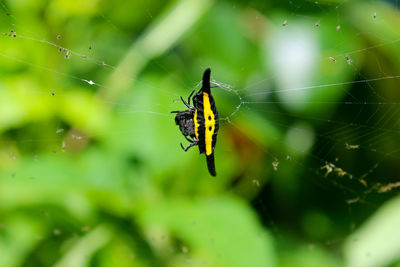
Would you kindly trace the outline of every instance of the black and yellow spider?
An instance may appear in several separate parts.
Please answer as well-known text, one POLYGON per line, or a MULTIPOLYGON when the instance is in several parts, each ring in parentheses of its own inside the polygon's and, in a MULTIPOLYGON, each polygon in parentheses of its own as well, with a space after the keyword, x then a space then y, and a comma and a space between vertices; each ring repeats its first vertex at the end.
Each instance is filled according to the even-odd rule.
POLYGON ((184 136, 190 143, 185 149, 181 143, 182 150, 186 151, 197 144, 200 152, 206 154, 208 170, 212 176, 216 176, 214 157, 214 149, 216 144, 219 125, 219 119, 218 114, 213 97, 211 94, 210 77, 211 70, 208 67, 203 74, 202 86, 200 90, 194 95, 195 90, 192 91, 188 98, 187 103, 181 96, 181 99, 188 109, 183 111, 173 111, 170 113, 176 113, 175 122, 184 136), (190 105, 192 95, 193 102, 193 106, 190 105))

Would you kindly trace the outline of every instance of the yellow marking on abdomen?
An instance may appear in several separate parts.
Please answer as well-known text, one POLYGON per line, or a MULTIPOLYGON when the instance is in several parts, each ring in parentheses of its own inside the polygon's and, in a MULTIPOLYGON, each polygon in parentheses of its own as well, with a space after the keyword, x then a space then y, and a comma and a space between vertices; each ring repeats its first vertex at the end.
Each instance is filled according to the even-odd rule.
POLYGON ((203 92, 203 101, 205 125, 205 141, 206 155, 208 156, 212 154, 212 137, 215 130, 215 117, 213 112, 211 109, 211 104, 210 102, 208 93, 203 92))
POLYGON ((199 136, 198 131, 199 125, 197 119, 197 110, 196 108, 194 115, 194 129, 195 135, 197 140, 199 140, 199 136))

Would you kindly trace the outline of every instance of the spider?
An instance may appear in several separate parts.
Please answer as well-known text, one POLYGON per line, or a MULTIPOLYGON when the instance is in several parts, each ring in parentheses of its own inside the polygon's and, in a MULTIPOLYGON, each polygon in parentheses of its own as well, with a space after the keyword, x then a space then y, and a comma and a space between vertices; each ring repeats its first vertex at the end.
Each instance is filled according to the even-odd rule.
POLYGON ((184 136, 190 143, 186 148, 181 144, 182 149, 186 152, 192 147, 197 145, 199 148, 200 154, 204 153, 206 156, 207 164, 209 172, 212 176, 216 176, 214 157, 214 149, 216 144, 219 127, 219 116, 215 104, 215 102, 210 90, 211 86, 210 85, 210 75, 211 71, 209 67, 204 71, 201 89, 195 94, 195 90, 193 90, 186 101, 181 96, 180 98, 183 103, 188 109, 181 111, 173 111, 170 113, 176 113, 175 122, 184 136), (192 98, 193 106, 190 103, 192 98))

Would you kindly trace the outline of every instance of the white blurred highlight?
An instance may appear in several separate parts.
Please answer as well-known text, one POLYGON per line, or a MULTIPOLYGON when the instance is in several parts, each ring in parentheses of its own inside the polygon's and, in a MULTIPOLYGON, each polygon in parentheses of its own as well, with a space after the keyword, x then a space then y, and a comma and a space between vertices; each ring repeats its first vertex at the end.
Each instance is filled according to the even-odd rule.
POLYGON ((268 38, 267 48, 269 56, 268 63, 274 72, 278 93, 277 93, 284 106, 289 109, 295 111, 302 110, 308 100, 309 90, 292 90, 279 92, 279 90, 284 90, 292 88, 299 88, 309 86, 315 72, 316 64, 319 57, 320 50, 314 33, 308 28, 299 25, 285 28, 271 34, 268 38))
POLYGON ((312 147, 315 141, 315 136, 314 131, 308 124, 302 123, 297 123, 290 127, 286 134, 285 139, 285 143, 288 150, 295 153, 300 155, 308 153, 312 147))

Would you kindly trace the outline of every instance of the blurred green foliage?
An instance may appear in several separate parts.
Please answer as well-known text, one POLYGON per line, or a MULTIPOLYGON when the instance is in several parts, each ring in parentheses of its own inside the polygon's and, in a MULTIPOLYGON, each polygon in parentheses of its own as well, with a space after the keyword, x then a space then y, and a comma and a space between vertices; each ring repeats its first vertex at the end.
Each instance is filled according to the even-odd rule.
POLYGON ((247 1, 224 0, 128 1, 0 0, 0 63, 0 266, 313 266, 385 266, 399 261, 398 209, 400 205, 396 193, 399 169, 399 125, 390 121, 398 117, 400 97, 397 76, 400 72, 400 16, 396 3, 373 1, 247 1), (205 159, 195 151, 182 152, 178 144, 184 141, 169 111, 183 109, 178 96, 187 96, 196 86, 205 67, 212 67, 212 78, 221 85, 213 91, 222 120, 216 151, 217 178, 208 176, 205 159), (347 150, 343 142, 354 139, 362 149, 347 150))

